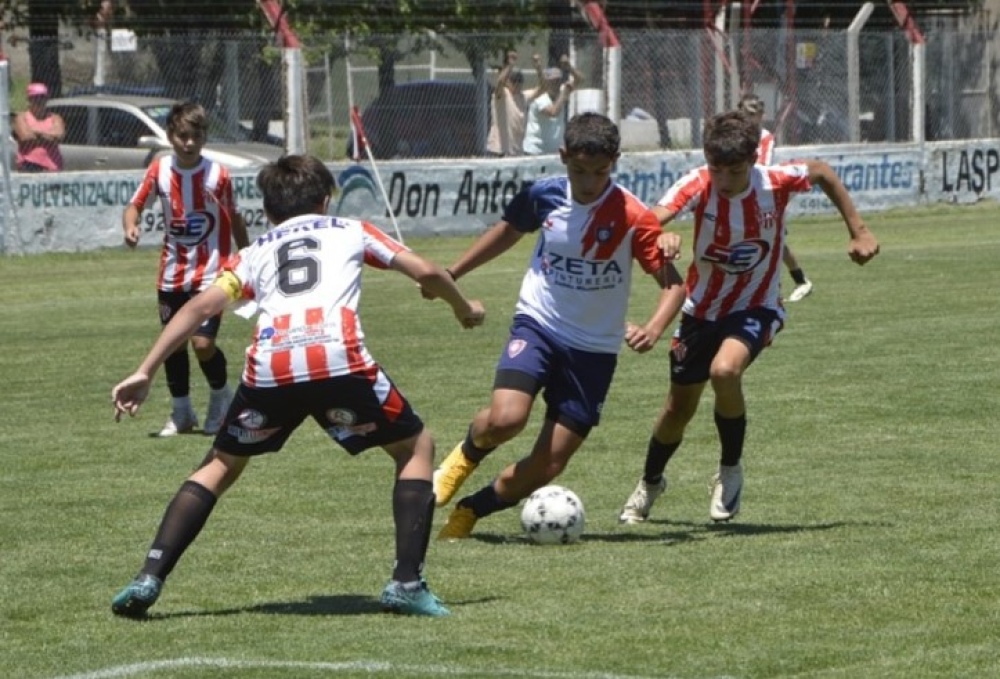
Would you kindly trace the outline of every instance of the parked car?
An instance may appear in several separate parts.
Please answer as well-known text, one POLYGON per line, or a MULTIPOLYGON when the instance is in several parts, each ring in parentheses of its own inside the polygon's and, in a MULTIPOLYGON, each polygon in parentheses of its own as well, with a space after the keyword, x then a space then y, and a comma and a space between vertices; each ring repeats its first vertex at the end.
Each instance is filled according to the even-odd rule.
POLYGON ((476 83, 437 80, 412 82, 394 86, 384 91, 363 110, 361 118, 373 155, 377 158, 397 158, 468 157, 482 155, 489 123, 489 91, 477 94, 476 83))
MULTIPOLYGON (((59 114, 65 120, 66 134, 60 145, 66 171, 109 169, 143 169, 156 155, 172 150, 165 129, 167 117, 176 100, 163 97, 128 95, 90 95, 50 99, 48 109, 59 114)), ((208 140, 202 155, 233 169, 258 166, 277 159, 283 154, 283 148, 274 145, 251 142, 249 132, 242 126, 228 126, 210 114, 208 140)))

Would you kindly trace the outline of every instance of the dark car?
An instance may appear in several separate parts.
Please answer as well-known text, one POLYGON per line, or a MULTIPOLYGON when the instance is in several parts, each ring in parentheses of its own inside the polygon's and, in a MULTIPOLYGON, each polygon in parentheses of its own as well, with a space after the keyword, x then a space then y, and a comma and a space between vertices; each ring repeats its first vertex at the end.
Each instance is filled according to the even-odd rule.
POLYGON ((475 83, 437 80, 413 82, 394 86, 382 92, 362 113, 362 121, 373 155, 377 158, 404 158, 466 157, 482 155, 489 123, 489 88, 479 91, 475 83))

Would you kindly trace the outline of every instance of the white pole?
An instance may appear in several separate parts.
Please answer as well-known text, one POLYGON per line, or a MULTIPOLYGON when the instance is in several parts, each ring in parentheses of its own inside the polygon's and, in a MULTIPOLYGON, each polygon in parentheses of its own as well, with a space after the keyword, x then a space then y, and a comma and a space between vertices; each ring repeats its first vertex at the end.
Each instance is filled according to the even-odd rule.
POLYGON ((95 88, 102 88, 105 84, 106 59, 107 43, 107 31, 103 28, 98 28, 96 32, 95 49, 95 66, 93 82, 95 88))
POLYGON ((609 118, 617 123, 621 117, 621 46, 606 48, 608 66, 607 89, 607 99, 606 114, 609 118))
POLYGON ((286 105, 285 116, 287 135, 286 145, 289 154, 302 154, 307 153, 306 113, 303 71, 303 58, 301 48, 286 48, 282 48, 282 59, 285 73, 286 93, 286 105))
POLYGON ((860 57, 859 36, 862 29, 872 13, 874 8, 873 2, 866 2, 858 11, 848 28, 846 36, 847 47, 848 85, 848 111, 849 141, 853 143, 860 143, 860 57))
MULTIPOLYGON (((735 37, 742 34, 740 30, 740 22, 742 15, 742 3, 736 2, 731 5, 728 25, 727 40, 729 59, 732 69, 729 81, 729 98, 724 107, 725 111, 736 107, 741 95, 741 80, 740 73, 742 68, 749 69, 749 65, 740 64, 740 55, 737 49, 735 37)), ((746 39, 745 35, 741 36, 746 39)))
POLYGON ((715 30, 712 35, 712 41, 715 47, 714 53, 715 65, 715 98, 714 105, 715 111, 720 111, 725 109, 725 69, 722 55, 725 48, 725 27, 726 23, 725 14, 725 8, 724 6, 716 13, 715 22, 715 30))
POLYGON ((351 61, 351 44, 349 32, 345 32, 344 38, 345 58, 345 69, 347 96, 348 112, 348 118, 350 119, 351 113, 354 109, 355 103, 354 98, 353 71, 351 61))
POLYGON ((912 87, 911 116, 912 124, 911 132, 912 140, 922 145, 925 141, 925 82, 924 78, 925 62, 925 43, 911 43, 910 48, 912 87))
POLYGON ((0 198, 0 244, 0 254, 12 253, 23 254, 20 236, 19 222, 13 198, 10 161, 12 150, 9 140, 11 135, 10 120, 9 83, 10 70, 9 62, 3 58, 0 62, 0 154, 2 154, 3 188, 0 198))

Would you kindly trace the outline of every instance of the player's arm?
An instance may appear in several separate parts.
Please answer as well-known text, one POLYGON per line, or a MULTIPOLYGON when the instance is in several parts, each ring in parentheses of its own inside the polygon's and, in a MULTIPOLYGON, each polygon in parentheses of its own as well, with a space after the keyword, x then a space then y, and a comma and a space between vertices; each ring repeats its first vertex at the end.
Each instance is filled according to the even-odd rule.
POLYGON ((238 249, 243 249, 249 245, 249 238, 246 223, 242 215, 239 210, 233 209, 232 217, 231 221, 233 237, 238 249))
POLYGON ((235 289, 238 297, 240 285, 231 272, 226 272, 211 286, 188 301, 164 328, 136 371, 113 388, 112 395, 116 422, 124 413, 134 416, 148 396, 152 379, 165 360, 182 346, 206 320, 222 312, 233 298, 231 290, 235 289))
POLYGON ((454 314, 464 328, 472 328, 482 324, 486 313, 481 302, 477 300, 468 300, 459 289, 450 274, 436 264, 408 250, 397 252, 390 265, 393 270, 403 273, 418 283, 426 298, 441 298, 451 306, 454 314))
POLYGON ((52 113, 52 128, 50 132, 41 134, 44 139, 57 143, 62 141, 65 135, 65 124, 63 118, 57 114, 52 113))
POLYGON ((124 233, 124 242, 130 248, 135 248, 138 244, 140 235, 139 220, 142 209, 131 203, 126 206, 122 216, 122 225, 124 233))
MULTIPOLYGON (((681 236, 675 232, 670 231, 666 231, 658 238, 658 245, 668 260, 675 260, 680 258, 682 241, 681 236)), ((678 213, 660 205, 656 205, 651 210, 658 220, 661 226, 664 226, 673 220, 678 213)))
POLYGON ((651 350, 679 313, 685 299, 686 293, 683 279, 674 265, 667 260, 662 267, 652 274, 661 289, 656 308, 644 325, 638 326, 630 323, 626 326, 625 342, 632 350, 642 353, 651 350))
POLYGON ((819 186, 824 193, 839 211, 850 234, 849 257, 858 264, 863 265, 879 253, 879 245, 877 239, 868 229, 856 208, 846 188, 833 170, 826 162, 819 160, 809 160, 804 162, 808 170, 808 176, 811 183, 819 186))
POLYGON ((456 280, 466 274, 497 257, 511 248, 520 240, 524 233, 518 230, 507 221, 501 220, 485 231, 447 270, 456 280))
POLYGON ((21 142, 26 142, 34 139, 37 135, 28 122, 24 113, 20 113, 15 116, 12 127, 15 138, 21 142))

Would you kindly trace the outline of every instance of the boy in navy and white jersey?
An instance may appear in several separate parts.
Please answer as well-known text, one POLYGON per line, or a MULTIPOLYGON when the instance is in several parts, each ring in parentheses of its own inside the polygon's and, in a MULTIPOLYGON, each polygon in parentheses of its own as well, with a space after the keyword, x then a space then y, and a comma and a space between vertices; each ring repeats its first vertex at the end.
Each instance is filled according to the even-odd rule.
POLYGON ((498 362, 490 405, 475 415, 466 435, 434 474, 437 505, 444 506, 487 454, 519 433, 527 423, 536 396, 543 391, 546 409, 542 428, 529 456, 505 468, 493 482, 458 502, 438 538, 459 539, 468 537, 478 519, 512 506, 558 476, 599 420, 623 340, 635 351, 650 351, 680 308, 684 296, 681 277, 657 244, 662 231, 653 213, 633 195, 610 179, 621 145, 618 129, 606 116, 586 112, 569 120, 560 154, 568 175, 538 181, 515 196, 504 212, 503 219, 481 236, 449 270, 457 279, 509 249, 527 233, 537 233, 537 243, 522 283, 509 338, 498 362), (634 261, 656 280, 661 289, 657 307, 643 326, 625 322, 634 261))
POLYGON ((447 302, 463 328, 481 325, 485 313, 480 302, 466 300, 448 274, 366 222, 325 216, 335 181, 321 161, 307 156, 287 156, 262 168, 257 178, 268 219, 278 225, 242 251, 213 284, 182 307, 169 322, 137 371, 114 388, 112 396, 117 417, 135 414, 147 396, 156 369, 204 322, 237 301, 253 304, 259 313, 240 384, 207 457, 179 490, 168 507, 138 576, 113 599, 112 610, 119 615, 140 618, 159 596, 162 584, 208 519, 218 498, 237 480, 252 456, 279 451, 292 433, 308 416, 352 456, 377 445, 395 460, 396 480, 392 494, 396 552, 393 573, 380 598, 385 611, 437 617, 449 612, 428 588, 421 574, 434 512, 431 477, 435 442, 401 392, 368 351, 358 312, 362 266, 397 270, 447 302))

